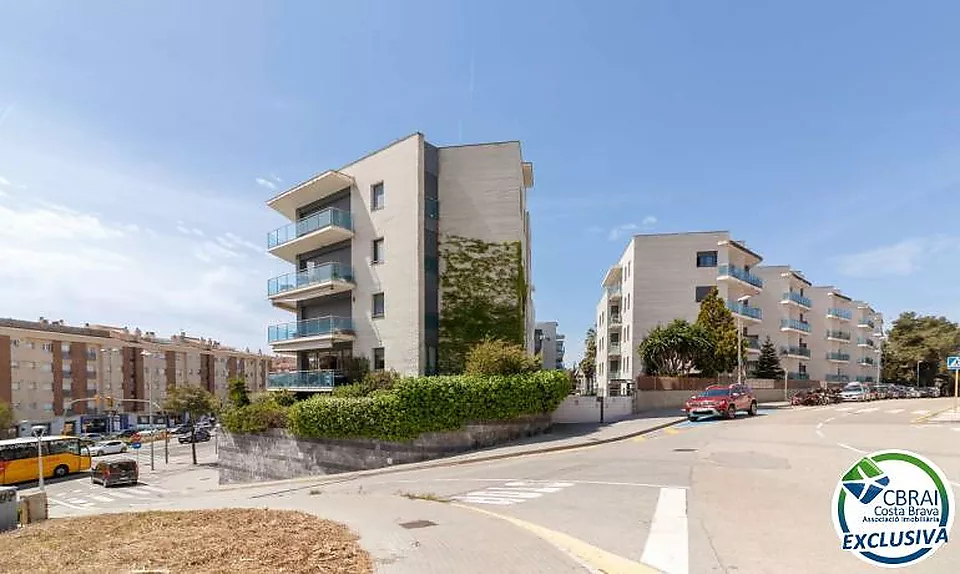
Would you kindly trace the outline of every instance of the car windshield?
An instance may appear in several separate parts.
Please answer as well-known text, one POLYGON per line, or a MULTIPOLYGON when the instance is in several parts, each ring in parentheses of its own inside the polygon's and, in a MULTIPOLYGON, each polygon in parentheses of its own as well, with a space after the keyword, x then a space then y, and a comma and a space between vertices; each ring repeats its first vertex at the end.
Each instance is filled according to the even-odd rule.
POLYGON ((700 394, 701 397, 723 397, 729 395, 729 390, 725 388, 720 389, 710 389, 705 391, 700 394))
POLYGON ((119 470, 132 471, 137 469, 137 465, 135 461, 118 461, 120 462, 111 463, 110 466, 113 469, 119 470))
POLYGON ((845 391, 854 392, 858 392, 862 391, 862 386, 858 384, 854 383, 853 383, 846 385, 843 390, 845 391))

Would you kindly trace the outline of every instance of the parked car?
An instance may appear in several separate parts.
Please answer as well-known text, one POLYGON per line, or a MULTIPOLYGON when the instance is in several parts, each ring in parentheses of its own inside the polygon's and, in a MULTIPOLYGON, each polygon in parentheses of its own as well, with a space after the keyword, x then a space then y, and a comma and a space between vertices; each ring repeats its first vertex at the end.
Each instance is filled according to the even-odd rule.
POLYGON ((751 388, 743 384, 733 384, 731 385, 712 385, 703 391, 693 396, 685 402, 683 409, 690 421, 696 421, 701 416, 723 416, 730 419, 736 418, 736 412, 747 412, 751 417, 757 414, 757 400, 751 388))
POLYGON ((193 427, 189 424, 181 424, 172 430, 170 434, 175 435, 189 434, 193 427))
POLYGON ((139 471, 137 461, 130 459, 120 459, 111 461, 102 461, 96 464, 91 471, 91 482, 95 484, 99 483, 106 487, 114 486, 122 484, 137 484, 139 480, 139 471))
POLYGON ((187 434, 179 435, 178 440, 180 444, 195 442, 205 442, 211 440, 211 434, 206 430, 198 428, 192 434, 188 432, 187 434))
POLYGON ((860 402, 870 400, 871 392, 867 386, 861 383, 849 383, 842 388, 841 395, 843 401, 855 401, 860 402))
POLYGON ((89 447, 90 455, 93 456, 99 456, 125 453, 127 450, 127 445, 124 441, 118 440, 111 440, 109 441, 101 441, 89 447))
POLYGON ((138 429, 130 428, 119 432, 117 436, 120 438, 124 438, 128 439, 139 432, 136 430, 138 429))

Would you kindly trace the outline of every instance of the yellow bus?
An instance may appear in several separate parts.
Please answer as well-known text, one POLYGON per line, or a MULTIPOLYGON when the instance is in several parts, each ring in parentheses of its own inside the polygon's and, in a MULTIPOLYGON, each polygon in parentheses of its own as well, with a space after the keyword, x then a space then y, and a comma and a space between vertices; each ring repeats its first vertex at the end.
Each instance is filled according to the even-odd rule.
MULTIPOLYGON (((78 437, 64 436, 50 436, 42 438, 44 478, 61 477, 74 473, 89 470, 91 466, 91 458, 87 447, 82 446, 78 437)), ((0 485, 6 485, 37 480, 39 472, 37 454, 38 443, 36 438, 26 437, 0 441, 0 485)))

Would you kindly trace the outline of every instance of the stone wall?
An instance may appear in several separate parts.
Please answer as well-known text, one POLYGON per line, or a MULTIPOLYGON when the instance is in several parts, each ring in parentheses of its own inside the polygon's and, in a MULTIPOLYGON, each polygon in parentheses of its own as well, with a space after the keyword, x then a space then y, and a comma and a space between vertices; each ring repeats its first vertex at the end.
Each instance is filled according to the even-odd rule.
POLYGON ((373 469, 440 458, 505 443, 519 438, 541 434, 551 428, 550 415, 523 418, 510 422, 466 425, 462 430, 438 433, 426 433, 414 440, 405 442, 394 442, 369 439, 307 439, 295 437, 284 431, 277 430, 262 434, 243 434, 223 433, 220 439, 218 457, 220 484, 240 483, 293 478, 373 469))

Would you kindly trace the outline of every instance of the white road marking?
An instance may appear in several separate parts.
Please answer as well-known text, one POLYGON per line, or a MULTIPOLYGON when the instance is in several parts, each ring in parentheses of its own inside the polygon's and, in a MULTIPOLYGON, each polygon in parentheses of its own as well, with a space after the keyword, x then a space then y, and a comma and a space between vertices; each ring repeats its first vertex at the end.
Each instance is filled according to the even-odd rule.
POLYGON ((863 408, 865 409, 860 409, 856 412, 859 413, 869 413, 874 412, 878 410, 877 408, 863 408))
POLYGON ((497 486, 492 486, 482 490, 474 491, 452 498, 461 502, 470 502, 480 504, 509 505, 521 503, 525 501, 540 498, 545 494, 556 493, 569 486, 574 486, 569 482, 543 482, 519 481, 513 480, 497 486))
POLYGON ((850 406, 846 406, 842 407, 838 407, 834 410, 841 411, 848 411, 853 410, 854 407, 850 406))
POLYGON ((132 499, 139 498, 138 496, 128 493, 120 491, 115 491, 111 492, 112 497, 113 496, 124 499, 132 499))
POLYGON ((820 438, 824 438, 824 435, 822 431, 818 429, 817 431, 816 429, 816 433, 820 438))
POLYGON ((69 499, 67 502, 78 505, 86 505, 93 504, 82 498, 75 498, 73 499, 69 499))
POLYGON ((104 502, 111 502, 115 499, 113 499, 109 497, 98 495, 90 495, 90 499, 91 498, 97 501, 104 502))
POLYGON ((891 414, 897 414, 905 411, 903 410, 905 409, 894 409, 886 411, 886 413, 891 414))
POLYGON ((65 501, 59 500, 55 498, 49 498, 50 502, 78 510, 86 510, 90 506, 81 506, 75 505, 65 501))
POLYGON ((689 574, 689 550, 686 489, 662 488, 660 493, 657 505, 643 552, 641 562, 669 574, 689 574))
POLYGON ((837 443, 837 445, 843 448, 856 452, 860 454, 865 454, 866 451, 861 450, 843 443, 837 443))
POLYGON ((930 412, 929 410, 914 410, 916 411, 912 411, 911 414, 918 415, 922 415, 926 414, 930 412))
MULTIPOLYGON (((508 483, 514 483, 521 482, 514 479, 492 478, 423 478, 417 479, 392 480, 375 483, 376 484, 411 483, 421 483, 426 481, 439 482, 485 482, 508 483)), ((645 483, 606 481, 583 481, 575 480, 562 483, 549 483, 552 485, 560 484, 567 485, 590 485, 613 486, 624 486, 650 488, 673 488, 688 489, 686 486, 645 483)))
POLYGON ((169 493, 170 491, 161 488, 148 485, 144 484, 139 484, 133 488, 137 490, 143 489, 141 490, 147 490, 156 492, 161 493, 169 493))
POLYGON ((824 423, 822 422, 820 423, 818 423, 816 428, 819 429, 823 427, 824 423))
POLYGON ((492 496, 497 498, 516 499, 522 499, 522 500, 539 498, 543 496, 543 494, 535 492, 530 492, 514 491, 503 489, 490 488, 482 491, 471 492, 466 496, 473 496, 477 497, 488 496, 492 496))

